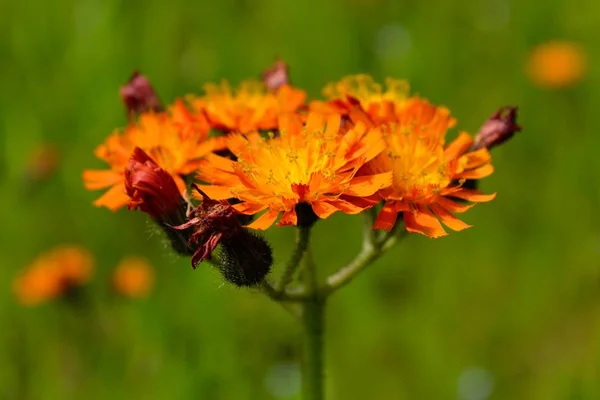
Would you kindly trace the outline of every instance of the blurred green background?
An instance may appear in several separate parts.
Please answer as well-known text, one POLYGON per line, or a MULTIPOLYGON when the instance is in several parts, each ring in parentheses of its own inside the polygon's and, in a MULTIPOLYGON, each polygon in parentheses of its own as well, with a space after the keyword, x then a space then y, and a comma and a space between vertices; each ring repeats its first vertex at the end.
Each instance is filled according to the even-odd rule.
MULTIPOLYGON (((496 172, 481 185, 484 192, 499 192, 495 201, 475 207, 462 218, 475 227, 438 240, 412 235, 332 298, 328 311, 327 352, 327 389, 330 399, 600 399, 600 278, 599 177, 600 120, 594 117, 600 107, 600 6, 593 0, 508 1, 504 0, 429 1, 345 0, 292 2, 279 0, 164 1, 68 0, 41 2, 0 0, 0 230, 0 399, 298 399, 299 327, 290 315, 259 293, 222 284, 219 274, 206 265, 192 272, 188 262, 168 251, 142 214, 94 208, 90 203, 101 194, 83 190, 81 170, 103 167, 92 152, 114 128, 127 122, 117 91, 135 68, 147 75, 164 102, 201 89, 202 83, 226 78, 235 83, 258 74, 280 56, 290 64, 293 82, 317 97, 325 83, 351 73, 368 72, 381 81, 387 76, 410 79, 413 91, 451 109, 461 128, 474 133, 497 107, 518 103, 524 132, 493 152, 496 172), (95 254, 97 268, 84 306, 55 301, 31 309, 18 304, 11 290, 12 278, 41 252, 63 243, 83 244, 95 254), (528 55, 537 44, 556 38, 574 40, 585 49, 589 67, 578 85, 562 90, 539 90, 524 72, 528 55), (109 276, 122 256, 133 254, 149 257, 156 269, 157 283, 150 297, 137 302, 117 298, 109 291, 109 276), (25 174, 30 153, 41 143, 58 146, 61 165, 49 181, 33 184, 25 174)), ((324 274, 350 260, 360 244, 360 216, 337 216, 316 226, 315 256, 324 274)), ((279 265, 291 251, 292 227, 269 231, 279 265)))

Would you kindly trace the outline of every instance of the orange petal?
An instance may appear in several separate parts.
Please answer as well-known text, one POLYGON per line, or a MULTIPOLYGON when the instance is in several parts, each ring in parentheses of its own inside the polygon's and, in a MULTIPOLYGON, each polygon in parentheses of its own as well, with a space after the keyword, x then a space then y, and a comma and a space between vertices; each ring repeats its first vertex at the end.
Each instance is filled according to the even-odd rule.
POLYGON ((232 206, 235 210, 243 214, 250 215, 252 215, 264 210, 268 207, 266 204, 259 204, 247 202, 243 202, 243 203, 236 204, 232 206))
POLYGON ((349 201, 339 198, 338 199, 329 201, 330 204, 335 207, 339 210, 347 214, 357 214, 363 211, 366 208, 361 206, 361 202, 355 204, 352 202, 352 198, 347 198, 349 201))
MULTIPOLYGON (((206 193, 209 197, 213 199, 218 200, 228 199, 234 197, 229 188, 230 187, 211 185, 197 185, 200 189, 206 193)), ((198 199, 202 199, 202 195, 194 191, 194 197, 198 199)))
POLYGON ((330 216, 337 211, 339 211, 338 208, 331 204, 325 201, 317 201, 319 202, 315 202, 311 203, 313 210, 318 217, 322 219, 325 219, 330 216))
MULTIPOLYGON (((308 116, 306 123, 306 131, 310 134, 321 131, 321 130, 323 123, 323 118, 321 114, 317 113, 309 113, 308 116)), ((338 124, 338 128, 339 130, 339 126, 338 124)))
POLYGON ((335 137, 337 134, 340 128, 341 119, 341 115, 339 114, 333 114, 327 118, 327 126, 325 132, 325 137, 335 137))
POLYGON ((98 207, 102 207, 103 206, 108 208, 112 211, 115 211, 128 203, 129 198, 125 192, 125 188, 124 183, 120 183, 115 185, 109 189, 106 193, 96 200, 93 204, 98 207))
POLYGON ((430 207, 433 212, 442 222, 446 226, 455 231, 460 231, 472 227, 465 223, 453 215, 442 207, 436 204, 431 204, 430 207))
POLYGON ((452 196, 450 197, 455 197, 469 201, 478 203, 479 202, 487 202, 492 200, 496 197, 496 193, 491 194, 487 195, 477 190, 467 189, 460 189, 448 195, 452 196))
POLYGON ((268 211, 263 214, 253 222, 245 227, 258 230, 265 230, 269 228, 273 224, 277 218, 280 212, 268 209, 268 211))
POLYGON ((297 225, 297 215, 295 209, 296 208, 291 208, 291 209, 285 212, 284 213, 281 219, 278 223, 277 226, 297 225))
POLYGON ((410 212, 404 212, 404 222, 408 231, 419 233, 432 238, 436 238, 447 235, 447 234, 441 224, 425 206, 416 206, 418 208, 410 212))
POLYGON ((383 229, 389 232, 395 224, 397 219, 398 213, 395 209, 393 202, 387 202, 382 208, 378 215, 374 224, 373 229, 383 229))
POLYGON ((219 156, 213 153, 214 154, 208 154, 205 159, 207 163, 210 163, 211 167, 216 168, 229 172, 233 172, 233 166, 234 162, 228 158, 219 156))
POLYGON ((456 178, 475 179, 481 179, 486 177, 492 174, 494 170, 494 168, 491 164, 487 164, 483 166, 476 169, 464 171, 461 173, 456 175, 456 178))
POLYGON ((463 156, 467 161, 465 167, 467 169, 472 169, 487 163, 491 161, 491 155, 487 149, 488 148, 482 148, 476 151, 468 153, 463 156))
POLYGON ((180 175, 173 175, 172 177, 175 182, 176 185, 179 190, 180 194, 182 194, 182 195, 186 192, 187 188, 187 186, 185 182, 180 175))
POLYGON ((214 138, 203 141, 195 145, 193 153, 188 157, 191 159, 195 159, 203 157, 207 155, 212 151, 222 149, 224 143, 224 139, 220 137, 214 138))
POLYGON ((473 207, 476 204, 463 204, 457 203, 453 201, 446 197, 440 196, 437 200, 438 204, 443 207, 447 210, 451 212, 460 213, 464 212, 473 207))
POLYGON ((356 177, 351 180, 349 188, 344 193, 345 195, 361 197, 369 196, 381 189, 388 187, 392 184, 392 171, 374 175, 356 177))
POLYGON ((120 173, 113 170, 85 170, 83 173, 84 187, 89 190, 93 190, 102 189, 114 185, 118 183, 124 179, 123 173, 120 173))
POLYGON ((457 158, 466 152, 473 142, 472 137, 468 134, 462 131, 457 138, 445 148, 445 156, 447 160, 451 160, 457 158))
POLYGON ((364 153, 364 157, 365 161, 370 161, 379 155, 386 147, 385 142, 382 137, 379 129, 373 129, 361 140, 365 143, 369 143, 368 150, 364 153))

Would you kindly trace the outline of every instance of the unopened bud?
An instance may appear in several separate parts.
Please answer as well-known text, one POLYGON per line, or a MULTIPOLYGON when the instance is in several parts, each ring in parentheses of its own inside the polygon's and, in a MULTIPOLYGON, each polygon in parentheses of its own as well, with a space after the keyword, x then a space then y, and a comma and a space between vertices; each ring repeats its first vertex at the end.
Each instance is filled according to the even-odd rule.
POLYGON ((263 80, 266 86, 269 91, 277 91, 280 87, 284 85, 289 84, 289 67, 285 62, 281 60, 277 60, 271 67, 264 71, 262 76, 263 80))
POLYGON ((136 147, 129 161, 129 165, 125 170, 125 185, 126 193, 131 199, 128 205, 129 210, 139 210, 149 215, 166 233, 173 247, 179 254, 188 255, 191 251, 187 245, 191 230, 173 230, 171 226, 183 224, 187 221, 186 214, 187 203, 181 195, 173 178, 168 172, 161 168, 140 148, 136 147))
POLYGON ((213 251, 221 244, 221 249, 218 267, 226 280, 238 286, 252 286, 260 283, 269 271, 273 261, 271 249, 265 239, 251 233, 243 227, 238 219, 238 214, 226 200, 212 200, 196 186, 193 187, 203 196, 202 202, 191 211, 189 221, 173 228, 177 230, 192 229, 193 232, 189 240, 189 247, 195 249, 191 262, 194 269, 202 261, 211 257, 213 251))
POLYGON ((506 106, 498 110, 483 124, 475 138, 474 142, 469 151, 474 151, 483 148, 490 149, 501 144, 511 138, 515 132, 521 131, 521 126, 516 123, 517 117, 517 107, 506 106))
POLYGON ((242 229, 238 235, 222 242, 219 263, 219 268, 224 278, 229 282, 239 287, 254 286, 262 282, 269 272, 273 261, 272 250, 266 239, 253 233, 246 229, 242 229))
POLYGON ((129 119, 133 119, 135 116, 147 111, 154 111, 158 112, 164 110, 153 88, 147 78, 135 71, 126 85, 120 88, 120 94, 125 106, 129 119))

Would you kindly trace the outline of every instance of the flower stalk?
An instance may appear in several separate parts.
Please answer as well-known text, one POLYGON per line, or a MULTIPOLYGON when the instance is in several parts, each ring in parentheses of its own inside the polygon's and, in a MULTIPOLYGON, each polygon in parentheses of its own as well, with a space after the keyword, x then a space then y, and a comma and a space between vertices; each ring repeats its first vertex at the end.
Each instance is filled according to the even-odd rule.
POLYGON ((304 279, 307 292, 307 297, 303 305, 302 320, 304 331, 304 341, 303 386, 303 400, 320 400, 324 399, 324 332, 325 327, 324 322, 324 314, 327 297, 322 294, 318 287, 318 281, 316 267, 309 250, 307 250, 304 267, 304 279))

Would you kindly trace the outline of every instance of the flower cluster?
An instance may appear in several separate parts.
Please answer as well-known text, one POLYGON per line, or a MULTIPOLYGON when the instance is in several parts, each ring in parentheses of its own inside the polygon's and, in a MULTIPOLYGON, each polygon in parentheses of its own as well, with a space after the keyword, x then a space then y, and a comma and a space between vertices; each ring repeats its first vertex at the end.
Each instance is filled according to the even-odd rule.
POLYGON ((326 86, 323 100, 306 101, 305 92, 291 85, 287 65, 279 61, 263 74, 262 81, 250 80, 233 89, 227 82, 205 85, 204 94, 176 100, 172 106, 163 107, 146 79, 136 73, 122 92, 130 120, 129 125, 111 136, 96 151, 97 157, 109 164, 110 170, 84 172, 85 186, 90 189, 111 188, 94 204, 115 210, 124 205, 142 210, 164 226, 175 231, 186 231, 187 246, 194 265, 209 257, 218 244, 231 244, 246 234, 248 229, 265 230, 274 224, 308 226, 337 212, 357 214, 375 206, 378 215, 373 227, 390 231, 402 221, 407 230, 434 238, 446 235, 446 227, 457 232, 470 226, 455 217, 478 203, 490 201, 496 195, 479 192, 472 183, 493 173, 489 149, 508 139, 521 128, 516 124, 516 108, 508 107, 497 112, 485 123, 476 138, 461 130, 453 141, 447 139, 448 132, 457 124, 449 110, 410 93, 409 85, 403 81, 387 79, 385 87, 366 75, 350 76, 326 86), (186 182, 197 184, 194 195, 186 192, 186 182), (183 201, 187 202, 188 214, 179 213, 183 201), (196 208, 192 203, 194 197, 201 203, 196 208))

